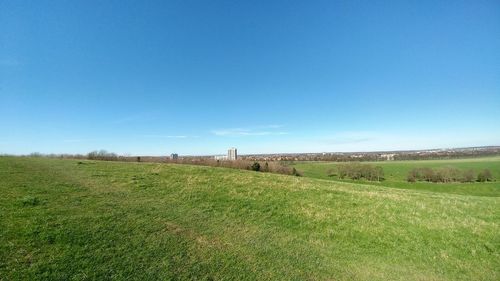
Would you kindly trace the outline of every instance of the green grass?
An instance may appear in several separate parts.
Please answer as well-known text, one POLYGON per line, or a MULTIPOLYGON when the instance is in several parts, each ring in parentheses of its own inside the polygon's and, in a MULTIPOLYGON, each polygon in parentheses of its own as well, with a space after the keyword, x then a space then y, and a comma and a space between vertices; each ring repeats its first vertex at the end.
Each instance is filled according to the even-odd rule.
POLYGON ((347 182, 359 183, 373 185, 407 189, 424 190, 447 193, 470 195, 500 197, 500 157, 488 157, 486 158, 478 158, 447 160, 429 160, 407 161, 398 161, 366 162, 371 164, 383 167, 386 179, 381 182, 341 180, 334 176, 328 176, 328 170, 335 169, 337 163, 333 162, 298 162, 291 165, 301 171, 305 177, 347 182), (473 169, 477 171, 484 169, 490 169, 496 181, 483 183, 434 183, 422 182, 410 183, 406 181, 409 170, 419 167, 428 167, 432 168, 447 167, 453 167, 461 169, 473 169))
POLYGON ((469 196, 371 186, 219 168, 181 165, 77 161, 67 160, 0 157, 0 280, 7 280, 244 280, 500 280, 500 197, 469 196))

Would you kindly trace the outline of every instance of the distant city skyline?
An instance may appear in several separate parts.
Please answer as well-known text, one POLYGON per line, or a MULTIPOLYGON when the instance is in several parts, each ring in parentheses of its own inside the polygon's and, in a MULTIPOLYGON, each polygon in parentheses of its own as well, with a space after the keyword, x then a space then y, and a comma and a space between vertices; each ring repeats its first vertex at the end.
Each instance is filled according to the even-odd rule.
POLYGON ((405 150, 500 145, 499 115, 500 101, 500 1, 420 1, 416 2, 330 1, 252 1, 245 2, 203 1, 70 1, 28 2, 7 0, 0 2, 0 154, 59 153, 82 153, 103 149, 123 155, 213 155, 226 153, 228 148, 236 147, 241 154, 374 151, 405 150))

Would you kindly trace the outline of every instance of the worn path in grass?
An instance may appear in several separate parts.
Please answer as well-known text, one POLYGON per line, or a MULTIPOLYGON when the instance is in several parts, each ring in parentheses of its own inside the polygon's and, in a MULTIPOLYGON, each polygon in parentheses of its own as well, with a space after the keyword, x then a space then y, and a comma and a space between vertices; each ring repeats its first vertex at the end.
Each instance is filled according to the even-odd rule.
POLYGON ((334 170, 339 163, 333 162, 296 162, 291 165, 302 172, 305 177, 307 177, 337 181, 359 183, 373 185, 407 189, 426 190, 436 192, 470 195, 500 197, 500 157, 486 157, 482 158, 477 158, 446 160, 429 160, 407 161, 392 161, 370 162, 362 162, 383 167, 386 180, 381 182, 365 181, 355 181, 344 179, 341 180, 335 176, 329 176, 329 171, 334 170), (414 168, 423 168, 421 167, 437 168, 448 167, 452 167, 464 170, 471 169, 478 171, 489 168, 496 180, 495 182, 475 183, 435 183, 421 182, 411 183, 407 182, 407 176, 409 171, 414 168))
POLYGON ((188 279, 217 280, 500 280, 500 198, 448 194, 370 186, 220 168, 179 165, 126 163, 0 157, 0 280, 117 280, 188 279))

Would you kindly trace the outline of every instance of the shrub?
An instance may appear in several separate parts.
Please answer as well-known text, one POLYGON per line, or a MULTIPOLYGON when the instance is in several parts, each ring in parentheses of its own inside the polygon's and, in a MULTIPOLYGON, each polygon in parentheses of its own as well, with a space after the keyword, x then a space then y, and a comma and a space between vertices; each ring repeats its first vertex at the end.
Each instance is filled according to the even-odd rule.
POLYGON ((302 173, 295 168, 293 168, 292 171, 292 175, 297 176, 302 176, 302 173))
POLYGON ((414 174, 410 171, 407 177, 407 181, 410 182, 416 182, 417 178, 416 178, 415 174, 414 174))
POLYGON ((408 182, 424 181, 438 183, 461 182, 472 182, 477 180, 479 182, 492 181, 493 179, 492 175, 490 171, 486 169, 480 172, 476 178, 474 170, 471 169, 467 170, 461 170, 456 168, 450 167, 443 167, 435 169, 427 168, 415 168, 409 171, 407 178, 408 182))
POLYGON ((260 165, 258 162, 254 162, 251 167, 251 170, 256 171, 260 171, 261 166, 260 165))
POLYGON ((479 173, 478 172, 477 181, 480 182, 492 181, 493 179, 492 175, 490 170, 486 169, 484 169, 484 170, 479 173))
POLYGON ((265 162, 263 166, 262 168, 261 166, 261 171, 264 172, 269 172, 269 166, 268 162, 265 162))
POLYGON ((443 183, 450 182, 457 182, 462 181, 463 177, 463 172, 456 168, 450 167, 445 167, 441 168, 438 168, 435 172, 433 181, 436 182, 445 182, 443 183))
MULTIPOLYGON (((384 179, 384 175, 383 168, 379 166, 374 166, 369 164, 353 163, 345 163, 337 165, 337 174, 340 179, 348 178, 354 180, 364 179, 371 181, 379 181, 384 179)), ((333 174, 335 173, 330 170, 327 172, 329 176, 335 175, 333 174)))
POLYGON ((465 171, 464 172, 462 179, 462 182, 474 182, 476 178, 476 176, 474 170, 470 169, 465 171))
POLYGON ((408 174, 407 179, 417 181, 426 181, 430 182, 434 181, 441 176, 436 174, 431 168, 415 168, 408 172, 408 174))

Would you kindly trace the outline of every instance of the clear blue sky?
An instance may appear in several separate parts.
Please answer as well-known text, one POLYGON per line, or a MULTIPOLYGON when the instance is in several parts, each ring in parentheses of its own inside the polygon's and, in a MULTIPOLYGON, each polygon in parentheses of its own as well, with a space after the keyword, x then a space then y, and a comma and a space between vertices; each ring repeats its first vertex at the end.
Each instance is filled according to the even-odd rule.
POLYGON ((491 145, 500 145, 500 1, 463 1, 122 1, 0 1, 0 153, 84 153, 97 149, 132 155, 199 154, 220 154, 233 145, 242 153, 357 151, 491 145))

